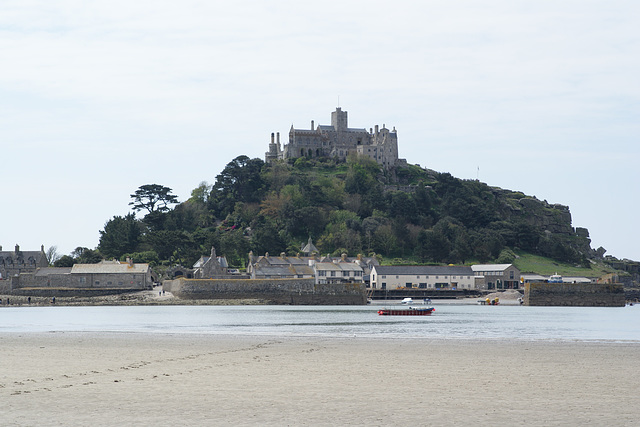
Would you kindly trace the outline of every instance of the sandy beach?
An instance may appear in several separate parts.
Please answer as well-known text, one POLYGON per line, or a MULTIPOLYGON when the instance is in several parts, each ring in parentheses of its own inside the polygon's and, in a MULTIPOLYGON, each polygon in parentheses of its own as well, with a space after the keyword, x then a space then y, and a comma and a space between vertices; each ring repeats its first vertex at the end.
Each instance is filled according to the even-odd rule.
POLYGON ((192 335, 83 333, 9 334, 0 334, 0 390, 3 425, 88 425, 99 426, 126 425, 315 425, 636 425, 640 358, 640 344, 567 342, 545 342, 331 338, 192 335))

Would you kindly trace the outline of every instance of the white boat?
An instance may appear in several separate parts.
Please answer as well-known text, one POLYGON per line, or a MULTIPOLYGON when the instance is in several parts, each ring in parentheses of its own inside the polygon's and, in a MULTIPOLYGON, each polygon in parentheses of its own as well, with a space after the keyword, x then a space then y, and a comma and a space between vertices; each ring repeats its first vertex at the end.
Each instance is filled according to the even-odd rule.
POLYGON ((556 274, 550 276, 548 283, 563 283, 563 279, 562 276, 561 276, 556 273, 556 274))
POLYGON ((413 303, 413 302, 412 298, 408 297, 406 298, 405 298, 399 303, 404 304, 409 304, 413 303))

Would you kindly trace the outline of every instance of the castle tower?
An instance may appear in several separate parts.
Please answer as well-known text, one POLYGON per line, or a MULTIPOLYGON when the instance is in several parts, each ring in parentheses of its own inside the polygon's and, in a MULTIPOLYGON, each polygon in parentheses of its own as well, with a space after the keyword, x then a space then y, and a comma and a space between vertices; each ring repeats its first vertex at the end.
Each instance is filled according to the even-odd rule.
POLYGON ((342 111, 340 107, 337 107, 335 111, 331 113, 331 117, 332 125, 336 131, 347 130, 348 128, 348 120, 346 111, 342 111))

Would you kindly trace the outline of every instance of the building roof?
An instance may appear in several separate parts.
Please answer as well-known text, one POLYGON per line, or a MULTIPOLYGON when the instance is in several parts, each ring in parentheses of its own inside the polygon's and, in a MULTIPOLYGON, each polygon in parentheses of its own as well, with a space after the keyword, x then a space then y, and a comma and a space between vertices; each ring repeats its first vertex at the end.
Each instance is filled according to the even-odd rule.
POLYGON ((374 268, 377 274, 390 275, 468 275, 472 275, 473 271, 471 267, 461 266, 375 266, 374 268))
POLYGON ((40 268, 35 272, 35 276, 48 276, 54 274, 69 274, 73 268, 69 267, 46 267, 44 268, 40 268))
POLYGON ((476 265, 472 265, 471 268, 472 268, 474 272, 500 271, 503 271, 507 269, 513 265, 511 264, 480 264, 476 265))
POLYGON ((292 265, 288 265, 266 266, 257 266, 254 271, 255 276, 277 276, 281 277, 304 276, 313 276, 314 274, 313 268, 312 268, 307 265, 292 265))
POLYGON ((316 262, 314 265, 316 270, 339 271, 362 271, 362 267, 355 263, 349 262, 316 262))
POLYGON ((148 263, 134 263, 131 265, 128 263, 121 263, 117 261, 103 261, 96 264, 74 264, 71 270, 71 274, 113 274, 136 273, 149 273, 150 269, 148 263))
POLYGON ((311 237, 309 237, 307 245, 304 246, 301 251, 304 253, 309 254, 315 252, 315 253, 319 253, 319 250, 313 244, 311 237))

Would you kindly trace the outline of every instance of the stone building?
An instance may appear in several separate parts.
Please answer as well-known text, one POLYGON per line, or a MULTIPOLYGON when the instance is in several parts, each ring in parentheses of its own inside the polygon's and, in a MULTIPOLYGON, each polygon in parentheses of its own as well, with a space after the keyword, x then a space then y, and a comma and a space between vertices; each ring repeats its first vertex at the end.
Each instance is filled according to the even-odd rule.
POLYGON ((22 273, 31 273, 40 268, 48 267, 48 262, 42 245, 40 251, 21 251, 19 245, 16 244, 14 251, 3 251, 0 245, 0 279, 8 279, 12 276, 18 275, 22 273))
POLYGON ((292 124, 289 134, 289 143, 281 146, 279 133, 272 134, 269 149, 265 154, 265 161, 269 163, 275 160, 305 157, 309 158, 330 157, 345 160, 351 154, 356 154, 370 158, 386 168, 394 167, 398 161, 398 142, 395 127, 391 131, 383 124, 381 129, 376 125, 368 130, 364 128, 349 128, 347 112, 338 107, 331 115, 331 125, 315 125, 312 120, 310 129, 295 129, 292 124))
POLYGON ((156 278, 149 265, 145 263, 134 263, 130 260, 124 262, 114 261, 104 261, 94 264, 74 264, 72 268, 64 267, 59 268, 53 267, 40 268, 32 272, 24 272, 17 276, 12 277, 12 289, 16 289, 28 287, 39 288, 101 289, 127 289, 136 290, 151 289, 156 278))
POLYGON ((240 278, 240 276, 235 269, 230 269, 226 257, 217 255, 214 247, 212 247, 210 256, 203 256, 194 264, 193 269, 194 267, 193 277, 197 279, 219 279, 240 278))

